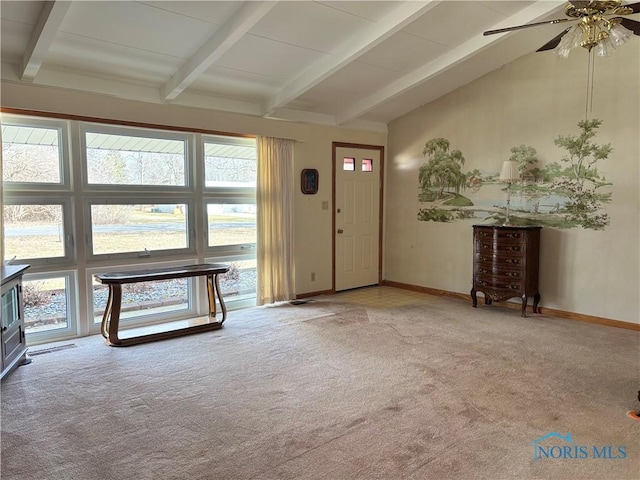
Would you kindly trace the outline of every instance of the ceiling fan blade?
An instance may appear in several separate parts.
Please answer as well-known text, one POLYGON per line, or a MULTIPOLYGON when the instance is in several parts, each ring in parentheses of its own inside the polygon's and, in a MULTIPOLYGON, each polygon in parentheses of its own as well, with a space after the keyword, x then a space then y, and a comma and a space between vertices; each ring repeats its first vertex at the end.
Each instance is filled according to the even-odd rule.
POLYGON ((561 40, 562 36, 563 36, 568 32, 570 28, 567 28, 544 45, 537 50, 536 51, 538 52, 545 51, 553 49, 558 46, 561 40))
POLYGON ((499 29, 485 31, 483 34, 485 36, 494 34, 503 33, 515 30, 523 29, 536 26, 547 25, 561 23, 576 20, 572 18, 562 18, 560 19, 555 19, 555 20, 539 22, 510 27, 499 29))
POLYGON ((633 11, 633 13, 640 13, 640 2, 636 3, 627 5, 623 5, 624 7, 631 8, 633 11))
POLYGON ((621 25, 630 30, 636 35, 640 35, 640 22, 638 21, 633 20, 625 18, 617 17, 621 19, 620 23, 621 25))

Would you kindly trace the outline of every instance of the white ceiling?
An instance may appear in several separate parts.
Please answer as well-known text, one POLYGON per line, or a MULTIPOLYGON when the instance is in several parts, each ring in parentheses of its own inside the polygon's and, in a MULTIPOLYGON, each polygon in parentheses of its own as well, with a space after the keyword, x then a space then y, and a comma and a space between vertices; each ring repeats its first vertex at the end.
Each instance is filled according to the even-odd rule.
POLYGON ((540 47, 565 27, 556 25, 531 28, 487 37, 481 34, 485 30, 562 17, 564 1, 280 1, 276 2, 238 1, 0 1, 2 80, 52 86, 158 103, 169 103, 266 117, 385 131, 388 122, 540 47))

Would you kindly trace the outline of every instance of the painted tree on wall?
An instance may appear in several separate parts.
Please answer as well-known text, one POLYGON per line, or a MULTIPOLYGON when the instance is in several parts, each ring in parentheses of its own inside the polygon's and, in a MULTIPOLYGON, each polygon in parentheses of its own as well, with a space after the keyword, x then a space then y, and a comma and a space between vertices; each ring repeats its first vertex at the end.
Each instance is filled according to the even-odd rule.
POLYGON ((511 154, 508 160, 517 162, 519 174, 521 179, 524 179, 526 175, 530 174, 535 177, 537 169, 533 169, 538 160, 538 155, 536 149, 531 146, 522 144, 524 145, 515 146, 511 148, 511 154))
POLYGON ((436 199, 443 198, 445 188, 453 188, 456 194, 466 185, 466 175, 460 170, 465 161, 464 157, 459 150, 450 150, 450 145, 448 140, 444 138, 436 138, 427 142, 424 147, 423 154, 427 159, 427 163, 421 166, 419 172, 419 182, 421 188, 425 193, 435 187, 436 199))
MULTIPOLYGON (((538 225, 560 228, 604 229, 610 222, 603 205, 611 201, 610 184, 598 170, 598 162, 607 159, 613 150, 610 144, 598 145, 593 140, 602 122, 596 119, 578 122, 579 135, 559 135, 553 142, 565 152, 559 160, 538 167, 538 153, 534 147, 527 145, 512 146, 509 159, 518 163, 521 180, 512 185, 511 212, 510 223, 516 225, 538 225)), ((426 143, 423 152, 428 161, 419 168, 418 175, 420 190, 418 201, 425 205, 418 209, 417 220, 422 221, 451 222, 457 220, 475 218, 502 223, 505 219, 504 188, 498 181, 498 173, 488 172, 477 168, 465 174, 460 170, 466 159, 459 150, 450 150, 450 142, 444 138, 435 138, 426 143), (466 190, 464 195, 460 194, 461 188, 466 190)))
POLYGON ((581 132, 577 135, 560 135, 554 141, 555 145, 568 151, 560 160, 568 165, 567 170, 568 174, 554 179, 554 186, 557 191, 567 197, 567 201, 564 206, 565 218, 571 222, 590 229, 602 229, 609 224, 609 217, 607 213, 600 213, 603 201, 607 201, 611 195, 599 193, 598 189, 609 184, 600 176, 596 165, 598 161, 607 159, 613 150, 610 144, 599 145, 591 141, 603 121, 596 119, 579 121, 578 126, 581 132))

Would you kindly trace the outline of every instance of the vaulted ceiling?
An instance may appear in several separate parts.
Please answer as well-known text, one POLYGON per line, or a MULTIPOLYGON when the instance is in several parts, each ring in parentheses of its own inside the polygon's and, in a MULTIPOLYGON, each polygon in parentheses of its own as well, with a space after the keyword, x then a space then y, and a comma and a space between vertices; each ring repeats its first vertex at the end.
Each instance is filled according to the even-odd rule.
POLYGON ((565 2, 557 1, 246 1, 2 1, 0 5, 2 81, 52 86, 149 102, 173 104, 303 122, 383 130, 390 121, 536 49, 564 28, 556 25, 536 27, 505 34, 482 36, 486 30, 557 18, 565 2))

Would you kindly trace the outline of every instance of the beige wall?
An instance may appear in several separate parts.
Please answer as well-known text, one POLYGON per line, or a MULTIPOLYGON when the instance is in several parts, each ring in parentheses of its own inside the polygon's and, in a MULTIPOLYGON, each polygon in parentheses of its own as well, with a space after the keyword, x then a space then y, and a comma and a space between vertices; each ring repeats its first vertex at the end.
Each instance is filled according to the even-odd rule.
POLYGON ((295 293, 300 294, 332 289, 332 264, 331 247, 332 237, 331 214, 332 141, 339 141, 386 146, 386 134, 265 119, 255 117, 180 106, 162 105, 119 99, 101 95, 77 93, 61 89, 3 83, 1 92, 1 105, 7 107, 145 123, 211 130, 239 134, 264 135, 297 140, 294 149, 295 175, 295 202, 294 217, 295 239, 294 253, 295 273, 295 293), (303 195, 300 190, 300 173, 303 168, 315 168, 319 170, 319 192, 315 195, 303 195), (322 201, 329 201, 329 208, 322 211, 322 201), (315 273, 315 281, 311 281, 311 272, 315 273))
MULTIPOLYGON (((450 139, 452 149, 460 149, 467 159, 463 171, 478 169, 497 172, 513 146, 527 144, 536 147, 541 163, 559 161, 563 153, 552 141, 559 135, 578 134, 577 122, 585 118, 586 77, 588 56, 585 49, 571 52, 569 60, 558 60, 551 52, 530 54, 390 123, 388 142, 385 267, 387 280, 463 293, 469 293, 472 276, 472 225, 480 220, 462 220, 450 223, 421 222, 416 220, 418 208, 418 168, 424 161, 422 150, 427 141, 438 136, 450 139)), ((594 141, 599 144, 611 143, 614 150, 608 159, 598 163, 598 168, 613 185, 613 199, 606 207, 611 223, 604 231, 544 228, 542 232, 540 286, 543 307, 630 322, 639 323, 640 299, 640 178, 640 41, 634 38, 610 57, 596 58, 593 109, 589 117, 604 120, 594 141)))

